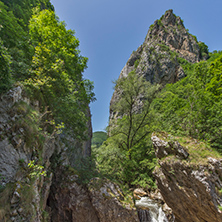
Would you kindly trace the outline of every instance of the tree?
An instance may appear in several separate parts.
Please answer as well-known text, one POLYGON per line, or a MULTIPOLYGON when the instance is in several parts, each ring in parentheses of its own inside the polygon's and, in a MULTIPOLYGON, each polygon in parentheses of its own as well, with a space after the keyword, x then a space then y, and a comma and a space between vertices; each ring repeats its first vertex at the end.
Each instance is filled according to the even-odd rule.
POLYGON ((129 159, 131 159, 132 153, 133 148, 136 146, 151 133, 151 129, 150 125, 151 121, 150 105, 155 96, 158 91, 159 87, 158 85, 151 85, 151 83, 145 80, 143 76, 139 76, 133 71, 126 77, 119 78, 116 83, 115 89, 115 93, 118 95, 118 99, 112 104, 111 109, 113 112, 117 113, 117 119, 111 120, 109 129, 111 137, 117 137, 118 139, 117 143, 120 148, 128 152, 129 159))
POLYGON ((155 186, 152 172, 155 166, 155 156, 150 137, 155 127, 151 123, 154 115, 150 111, 150 107, 151 103, 159 89, 159 85, 152 85, 146 81, 144 77, 138 75, 134 72, 129 73, 127 77, 123 77, 117 80, 115 88, 115 92, 118 98, 111 106, 111 110, 116 113, 116 118, 110 120, 109 129, 109 137, 105 143, 96 151, 98 165, 101 172, 122 182, 130 187, 139 186, 146 188, 155 186))
POLYGON ((15 17, 15 16, 12 11, 9 11, 9 8, 0 1, 0 12, 1 28, 0 33, 1 31, 1 39, 3 42, 4 47, 6 47, 9 55, 11 56, 11 61, 10 65, 11 73, 12 78, 16 79, 16 80, 26 75, 28 71, 30 66, 31 58, 30 51, 31 47, 28 41, 28 33, 24 31, 23 27, 19 24, 19 19, 15 17))
POLYGON ((65 24, 60 22, 53 11, 45 10, 41 11, 37 10, 36 11, 31 20, 30 19, 29 30, 30 38, 35 50, 30 71, 29 76, 25 83, 31 94, 36 98, 38 98, 43 106, 49 106, 50 110, 53 111, 56 117, 56 123, 64 122, 67 129, 71 129, 73 133, 77 136, 83 137, 86 127, 86 120, 87 122, 86 112, 89 103, 94 95, 92 92, 92 83, 86 80, 83 80, 82 73, 86 67, 87 58, 80 56, 80 52, 78 49, 79 43, 78 39, 74 36, 74 31, 70 30, 66 30, 65 24))
POLYGON ((10 68, 11 58, 9 54, 8 53, 7 49, 3 46, 3 42, 0 37, 0 94, 6 90, 11 86, 11 72, 10 68))
POLYGON ((198 43, 200 50, 200 59, 208 59, 209 55, 209 50, 207 45, 203 42, 198 42, 198 43))

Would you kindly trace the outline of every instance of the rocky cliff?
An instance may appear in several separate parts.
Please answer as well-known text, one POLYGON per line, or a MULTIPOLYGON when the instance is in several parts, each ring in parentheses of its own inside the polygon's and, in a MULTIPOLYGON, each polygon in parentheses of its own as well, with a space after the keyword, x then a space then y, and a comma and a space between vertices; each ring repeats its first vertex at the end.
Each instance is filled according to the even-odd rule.
POLYGON ((165 133, 160 133, 156 134, 153 134, 152 139, 156 154, 159 159, 159 166, 157 166, 154 173, 158 183, 158 186, 163 197, 168 206, 171 207, 175 216, 175 221, 184 222, 215 222, 222 221, 222 196, 221 192, 222 188, 222 159, 220 155, 212 150, 203 143, 190 138, 182 138, 182 139, 173 137, 165 133), (181 140, 180 144, 177 140, 181 140))
POLYGON ((17 86, 5 94, 1 95, 0 104, 0 187, 1 191, 0 212, 0 221, 43 221, 47 214, 47 202, 51 187, 51 185, 56 173, 53 169, 53 165, 59 163, 55 160, 55 156, 59 158, 62 165, 75 165, 76 159, 90 156, 91 150, 90 146, 91 124, 90 120, 88 124, 89 133, 87 132, 89 140, 81 142, 73 138, 64 139, 64 136, 59 136, 55 130, 50 132, 43 129, 47 127, 48 122, 43 121, 44 117, 49 112, 39 113, 39 101, 32 101, 26 96, 22 86, 17 86), (74 147, 75 150, 74 155, 70 156, 70 147, 74 147))
MULTIPOLYGON (((144 42, 137 50, 132 53, 129 59, 124 67, 121 72, 119 78, 127 76, 130 72, 135 71, 139 76, 143 76, 148 81, 154 84, 157 83, 163 86, 169 83, 174 83, 185 76, 184 71, 179 62, 178 58, 182 58, 189 62, 194 63, 200 61, 200 51, 197 40, 194 36, 190 34, 184 26, 182 19, 174 14, 172 10, 168 10, 160 19, 155 21, 150 27, 144 42)), ((115 91, 110 102, 110 108, 112 105, 117 99, 118 101, 118 95, 115 91)), ((115 116, 111 108, 110 111, 110 120, 115 116)))
POLYGON ((80 141, 63 133, 59 135, 54 131, 50 133, 44 130, 45 122, 42 117, 48 113, 39 113, 39 101, 31 101, 26 95, 22 87, 18 85, 5 94, 1 95, 0 104, 0 221, 33 222, 48 221, 69 222, 73 221, 86 222, 102 222, 139 221, 136 209, 131 198, 130 204, 124 202, 125 198, 120 188, 109 181, 95 178, 88 184, 81 184, 79 177, 85 177, 78 172, 81 166, 80 162, 85 159, 87 162, 91 152, 91 121, 88 122, 88 141, 80 141))
MULTIPOLYGON (((93 222, 150 221, 159 217, 161 221, 174 221, 174 214, 177 221, 221 221, 222 187, 222 163, 220 159, 207 153, 207 158, 196 157, 191 150, 185 148, 177 142, 155 136, 152 139, 160 165, 155 169, 155 174, 161 194, 150 194, 136 190, 133 197, 138 201, 136 208, 132 198, 126 198, 118 186, 106 179, 93 178, 89 183, 81 183, 82 176, 78 171, 81 167, 81 161, 87 160, 90 165, 92 127, 90 119, 87 124, 88 130, 86 134, 89 140, 81 141, 73 136, 61 133, 53 121, 53 116, 46 106, 41 113, 39 101, 32 101, 25 93, 22 86, 17 85, 5 94, 1 94, 0 103, 0 221, 30 222, 51 221, 55 222, 64 221, 93 222), (162 212, 162 205, 164 210, 166 215, 162 212)), ((134 71, 152 83, 158 83, 163 86, 168 83, 173 83, 184 77, 185 75, 178 58, 182 58, 189 62, 194 63, 200 60, 200 51, 196 39, 185 28, 181 19, 173 14, 172 10, 168 10, 164 15, 151 26, 143 44, 133 53, 120 74, 120 78, 134 71)), ((114 93, 111 103, 118 99, 118 95, 114 93)), ((90 118, 90 110, 85 114, 90 118)), ((110 118, 114 116, 111 109, 110 118)), ((192 145, 200 142, 192 141, 192 145)), ((197 151, 203 147, 198 146, 197 151)))
POLYGON ((104 179, 94 178, 89 184, 84 186, 79 184, 77 181, 77 174, 69 172, 59 169, 59 173, 56 177, 52 186, 52 191, 49 198, 49 205, 51 209, 52 221, 55 222, 68 222, 72 221, 89 222, 89 221, 96 222, 116 222, 127 221, 134 222, 139 221, 136 210, 133 206, 133 202, 131 200, 131 206, 128 204, 123 202, 124 198, 119 186, 115 185, 109 181, 104 179), (66 176, 64 179, 64 174, 66 176))

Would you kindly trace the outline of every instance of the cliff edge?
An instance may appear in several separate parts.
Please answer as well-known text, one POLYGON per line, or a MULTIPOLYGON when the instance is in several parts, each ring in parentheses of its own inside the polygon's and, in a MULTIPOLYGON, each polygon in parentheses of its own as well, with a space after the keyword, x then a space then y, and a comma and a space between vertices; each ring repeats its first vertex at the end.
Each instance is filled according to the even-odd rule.
POLYGON ((152 135, 152 140, 156 154, 159 160, 159 166, 156 167, 154 174, 158 184, 158 187, 167 205, 172 209, 175 216, 175 221, 184 222, 215 222, 222 221, 222 192, 221 194, 222 186, 222 159, 220 155, 204 144, 204 143, 191 138, 184 138, 174 137, 166 133, 156 133, 152 135))

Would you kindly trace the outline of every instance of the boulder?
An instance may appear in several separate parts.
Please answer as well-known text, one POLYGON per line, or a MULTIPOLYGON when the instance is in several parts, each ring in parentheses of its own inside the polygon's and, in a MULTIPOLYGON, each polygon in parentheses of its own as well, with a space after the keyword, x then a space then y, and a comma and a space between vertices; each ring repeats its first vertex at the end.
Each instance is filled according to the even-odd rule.
POLYGON ((185 152, 183 147, 175 140, 173 148, 177 150, 169 153, 169 147, 172 147, 168 141, 161 139, 153 135, 152 140, 155 147, 157 157, 159 158, 159 166, 155 168, 154 174, 157 181, 158 187, 166 203, 172 210, 175 217, 175 221, 186 222, 215 222, 222 221, 222 214, 220 210, 222 205, 222 197, 220 193, 222 189, 222 159, 209 158, 201 163, 193 163, 188 159, 186 160, 189 152, 185 152))

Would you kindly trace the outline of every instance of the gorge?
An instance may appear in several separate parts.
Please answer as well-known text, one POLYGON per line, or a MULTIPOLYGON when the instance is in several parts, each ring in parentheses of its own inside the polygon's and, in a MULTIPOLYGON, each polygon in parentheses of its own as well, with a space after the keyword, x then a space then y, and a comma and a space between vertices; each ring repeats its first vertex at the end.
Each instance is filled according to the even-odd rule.
POLYGON ((92 129, 89 103, 94 100, 93 86, 91 82, 83 78, 82 73, 86 67, 87 58, 81 56, 78 48, 79 42, 71 30, 66 30, 64 23, 58 21, 51 3, 47 0, 36 0, 31 7, 26 0, 23 12, 19 1, 1 1, 1 15, 5 16, 5 21, 15 26, 12 30, 5 23, 3 30, 5 34, 1 36, 1 61, 0 105, 0 221, 31 222, 122 222, 126 221, 151 222, 214 222, 222 221, 222 163, 220 133, 220 78, 222 67, 222 56, 220 51, 210 55, 205 44, 199 41, 186 30, 180 17, 175 15, 172 10, 167 10, 164 15, 150 26, 144 42, 130 57, 120 74, 110 105, 110 121, 108 129, 109 136, 97 146, 91 148, 92 129), (121 101, 122 97, 128 99, 128 94, 132 100, 130 109, 121 101), (173 87, 178 87, 178 97, 166 97, 176 94, 173 87), (205 85, 191 85, 191 83, 198 83, 198 77, 205 85), (196 97, 203 106, 196 107, 197 101, 196 97), (210 100, 217 106, 218 110, 208 102, 210 100), (206 76, 200 74, 209 69, 206 76), (170 103, 170 108, 161 106, 170 103), (194 111, 200 114, 199 120, 194 111), (204 114, 209 121, 204 121, 204 114), (17 36, 15 42, 13 34, 17 36), (132 82, 126 82, 131 78, 132 82))

